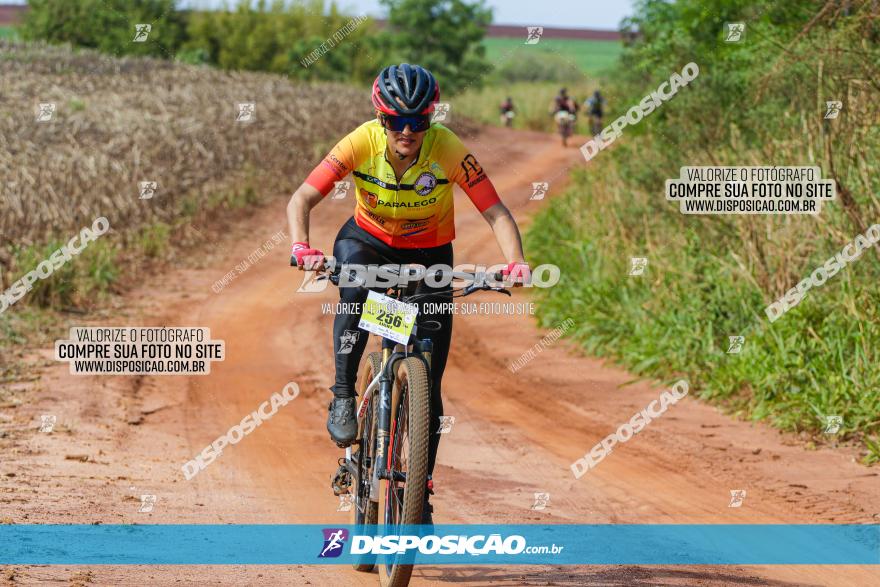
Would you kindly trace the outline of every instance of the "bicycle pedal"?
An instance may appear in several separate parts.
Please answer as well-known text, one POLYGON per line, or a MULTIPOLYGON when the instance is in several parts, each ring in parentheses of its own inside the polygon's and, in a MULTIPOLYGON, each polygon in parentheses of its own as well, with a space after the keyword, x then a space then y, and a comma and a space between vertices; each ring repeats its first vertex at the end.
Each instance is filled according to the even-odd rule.
POLYGON ((350 473, 344 465, 340 465, 337 470, 332 480, 331 485, 333 492, 337 496, 351 493, 352 478, 350 473))
POLYGON ((334 441, 338 448, 346 449, 346 448, 359 446, 360 444, 360 439, 356 439, 348 443, 342 443, 335 441, 334 441))

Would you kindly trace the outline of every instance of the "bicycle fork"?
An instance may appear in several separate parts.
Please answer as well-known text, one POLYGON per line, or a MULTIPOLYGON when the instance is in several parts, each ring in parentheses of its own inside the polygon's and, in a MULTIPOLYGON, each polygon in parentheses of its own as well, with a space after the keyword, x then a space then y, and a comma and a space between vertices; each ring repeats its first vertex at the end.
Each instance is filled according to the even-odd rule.
POLYGON ((375 451, 375 456, 373 463, 370 496, 371 500, 378 501, 380 486, 380 479, 387 479, 391 470, 390 455, 391 403, 394 378, 392 374, 394 365, 398 359, 394 352, 395 342, 383 338, 382 345, 382 371, 379 378, 378 391, 377 429, 375 451))
POLYGON ((396 481, 406 482, 405 473, 393 470, 391 456, 393 436, 391 432, 392 405, 391 405, 396 366, 399 361, 409 356, 417 356, 423 361, 430 372, 431 356, 433 349, 433 343, 429 339, 423 340, 416 340, 413 345, 414 354, 394 350, 398 345, 393 341, 383 338, 382 347, 382 371, 378 385, 379 399, 375 455, 371 493, 371 498, 378 497, 379 479, 392 479, 396 481))
MULTIPOLYGON (((397 362, 405 358, 408 353, 396 351, 397 344, 393 341, 383 338, 382 345, 382 370, 378 377, 378 383, 377 388, 373 390, 372 401, 378 400, 376 432, 372 449, 372 466, 370 488, 370 501, 379 501, 380 479, 392 479, 396 481, 406 482, 405 473, 394 471, 391 460, 392 442, 391 426, 392 412, 391 402, 395 377, 395 369, 397 362)), ((433 344, 429 339, 415 342, 414 350, 418 351, 426 365, 430 369, 433 344)))

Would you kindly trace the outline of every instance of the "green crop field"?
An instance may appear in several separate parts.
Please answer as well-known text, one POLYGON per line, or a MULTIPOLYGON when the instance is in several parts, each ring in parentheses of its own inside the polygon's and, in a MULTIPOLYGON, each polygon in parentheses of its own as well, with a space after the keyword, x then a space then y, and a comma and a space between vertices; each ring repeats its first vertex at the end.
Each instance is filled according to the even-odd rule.
POLYGON ((579 103, 595 90, 603 86, 605 80, 617 65, 619 56, 623 49, 622 43, 614 41, 563 39, 544 39, 533 45, 525 45, 525 38, 512 38, 494 37, 483 40, 493 71, 483 79, 482 85, 470 88, 455 96, 455 108, 463 115, 487 124, 498 124, 498 106, 505 96, 512 96, 518 112, 512 126, 524 129, 554 131, 554 123, 548 113, 548 107, 559 87, 566 86, 579 103))
POLYGON ((573 63, 589 75, 597 75, 613 67, 622 51, 622 43, 615 41, 565 39, 544 39, 533 45, 524 45, 524 38, 512 38, 494 37, 483 40, 487 50, 487 57, 492 63, 502 62, 507 54, 521 55, 525 52, 543 52, 562 57, 573 63))

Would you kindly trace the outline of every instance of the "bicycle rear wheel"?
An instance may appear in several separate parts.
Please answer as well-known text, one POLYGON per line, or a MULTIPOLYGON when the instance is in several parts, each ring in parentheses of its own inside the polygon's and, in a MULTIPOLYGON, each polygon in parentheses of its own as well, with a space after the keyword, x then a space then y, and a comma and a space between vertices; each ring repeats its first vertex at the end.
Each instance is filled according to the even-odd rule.
MULTIPOLYGON (((370 486, 372 475, 372 466, 377 416, 376 407, 379 403, 371 400, 378 397, 378 390, 375 390, 362 416, 358 420, 358 448, 352 455, 357 473, 352 484, 353 497, 351 521, 356 533, 370 533, 360 531, 364 526, 377 524, 378 519, 378 503, 370 500, 370 486)), ((375 352, 368 354, 361 368, 356 388, 359 405, 369 384, 381 370, 382 364, 381 353, 375 352)), ((371 572, 376 565, 365 557, 352 563, 355 570, 365 572, 371 572)))
MULTIPOLYGON (((392 409, 388 461, 384 466, 389 466, 393 473, 404 473, 406 481, 393 478, 383 481, 379 501, 379 515, 384 526, 383 534, 399 534, 398 526, 421 524, 427 481, 428 447, 430 419, 430 384, 426 366, 418 357, 409 357, 400 361, 392 394, 392 409)), ((404 564, 405 559, 398 555, 379 565, 380 585, 384 587, 406 587, 414 567, 410 564, 404 564)))

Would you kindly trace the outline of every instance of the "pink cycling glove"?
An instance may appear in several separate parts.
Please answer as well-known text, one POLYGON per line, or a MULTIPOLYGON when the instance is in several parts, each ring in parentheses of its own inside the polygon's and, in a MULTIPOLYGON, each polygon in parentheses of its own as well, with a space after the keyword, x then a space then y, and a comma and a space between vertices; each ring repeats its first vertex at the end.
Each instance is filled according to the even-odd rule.
POLYGON ((529 284, 531 281, 531 274, 529 266, 527 263, 519 262, 510 262, 507 267, 501 270, 502 277, 506 280, 510 279, 515 284, 529 284))
POLYGON ((316 270, 320 268, 324 260, 324 254, 320 250, 311 248, 308 243, 301 242, 297 242, 293 244, 291 252, 291 261, 295 259, 295 263, 299 268, 307 270, 316 270))

